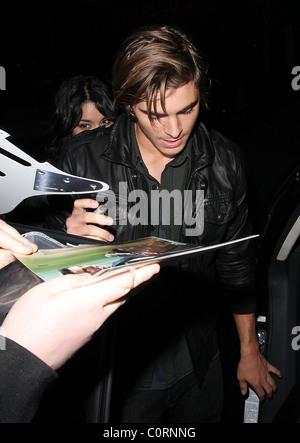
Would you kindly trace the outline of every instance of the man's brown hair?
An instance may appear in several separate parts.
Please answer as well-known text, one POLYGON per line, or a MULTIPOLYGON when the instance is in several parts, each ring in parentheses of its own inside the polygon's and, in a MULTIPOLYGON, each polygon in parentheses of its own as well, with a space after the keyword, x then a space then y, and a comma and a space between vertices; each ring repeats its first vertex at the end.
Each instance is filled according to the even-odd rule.
POLYGON ((118 51, 113 68, 112 81, 113 92, 116 105, 123 109, 130 115, 134 117, 132 106, 146 99, 148 115, 151 120, 151 115, 157 114, 156 101, 160 97, 162 108, 165 112, 165 93, 168 88, 177 88, 190 82, 194 81, 199 90, 200 100, 200 106, 207 108, 207 93, 209 80, 207 74, 208 66, 198 52, 191 38, 181 30, 172 26, 153 26, 141 28, 128 37, 118 51))

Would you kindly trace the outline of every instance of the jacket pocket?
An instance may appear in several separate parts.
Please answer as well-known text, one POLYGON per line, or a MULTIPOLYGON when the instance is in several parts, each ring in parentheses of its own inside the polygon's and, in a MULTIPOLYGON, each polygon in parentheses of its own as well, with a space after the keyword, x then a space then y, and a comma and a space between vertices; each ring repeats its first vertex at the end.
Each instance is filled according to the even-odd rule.
POLYGON ((237 211, 237 207, 236 203, 233 199, 231 194, 223 194, 219 196, 210 196, 205 198, 204 203, 204 219, 205 223, 211 223, 217 225, 222 225, 227 223, 232 220, 235 216, 237 211))

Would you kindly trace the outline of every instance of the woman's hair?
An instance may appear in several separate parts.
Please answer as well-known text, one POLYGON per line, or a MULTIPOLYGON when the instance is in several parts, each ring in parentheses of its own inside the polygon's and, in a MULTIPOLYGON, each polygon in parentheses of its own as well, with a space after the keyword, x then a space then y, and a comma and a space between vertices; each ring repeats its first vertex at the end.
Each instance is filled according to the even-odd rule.
POLYGON ((63 82, 55 98, 54 105, 55 109, 52 118, 51 126, 52 138, 51 145, 48 149, 48 154, 53 161, 72 136, 73 131, 80 121, 82 117, 82 103, 93 102, 98 111, 106 118, 111 121, 115 121, 118 114, 112 98, 111 92, 106 84, 102 82, 97 78, 93 76, 88 76, 80 75, 68 79, 63 82))
POLYGON ((198 52, 191 38, 178 28, 170 26, 152 26, 139 29, 127 38, 121 46, 116 56, 112 76, 112 88, 116 105, 124 110, 134 118, 132 106, 146 99, 149 119, 151 119, 151 106, 156 114, 156 98, 160 98, 162 107, 165 112, 165 93, 168 88, 177 88, 190 82, 194 81, 199 90, 201 107, 208 108, 207 100, 209 80, 207 73, 209 67, 198 52))

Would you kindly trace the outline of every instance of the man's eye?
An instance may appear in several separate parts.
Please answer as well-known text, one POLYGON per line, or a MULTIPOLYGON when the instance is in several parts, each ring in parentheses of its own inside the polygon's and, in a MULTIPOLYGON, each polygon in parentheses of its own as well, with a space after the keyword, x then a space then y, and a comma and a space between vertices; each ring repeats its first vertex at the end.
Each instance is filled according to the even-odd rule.
POLYGON ((167 116, 161 115, 157 115, 153 114, 152 116, 151 114, 151 121, 161 121, 159 122, 163 121, 163 119, 167 116))
POLYGON ((185 116, 186 115, 190 114, 193 110, 195 108, 189 108, 188 110, 184 111, 185 116))

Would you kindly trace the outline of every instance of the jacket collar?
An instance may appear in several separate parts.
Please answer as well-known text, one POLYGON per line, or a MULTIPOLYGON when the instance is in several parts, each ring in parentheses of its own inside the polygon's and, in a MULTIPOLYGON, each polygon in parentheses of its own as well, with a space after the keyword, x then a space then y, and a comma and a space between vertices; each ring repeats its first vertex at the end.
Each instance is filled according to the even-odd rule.
POLYGON ((197 170, 202 169, 212 164, 215 156, 215 152, 213 144, 211 135, 208 130, 202 122, 199 122, 195 127, 193 131, 192 137, 193 143, 192 156, 191 163, 193 166, 193 172, 197 170))
POLYGON ((131 141, 130 133, 133 122, 129 119, 125 113, 122 113, 118 118, 115 123, 111 127, 112 129, 107 147, 101 156, 109 161, 113 162, 132 166, 131 141))
MULTIPOLYGON (((134 167, 132 161, 131 138, 131 128, 134 123, 129 119, 125 113, 122 113, 111 128, 112 128, 107 147, 101 156, 102 157, 109 161, 134 167)), ((204 168, 213 163, 214 157, 214 149, 211 137, 207 129, 201 121, 195 127, 192 133, 192 154, 191 163, 193 166, 193 171, 204 168)))

